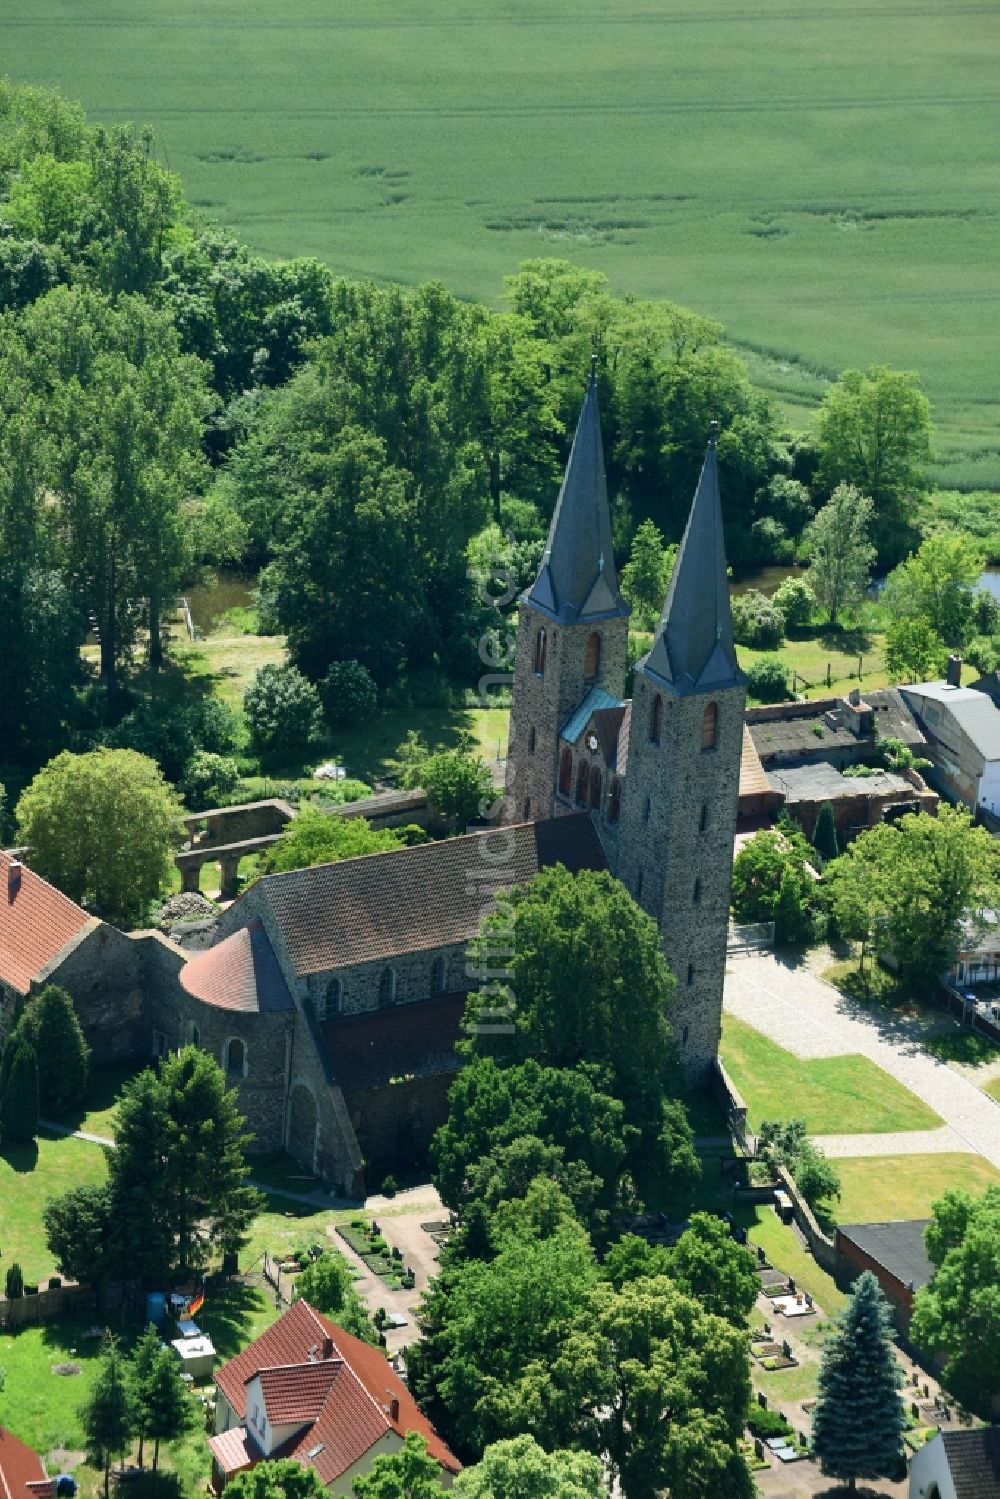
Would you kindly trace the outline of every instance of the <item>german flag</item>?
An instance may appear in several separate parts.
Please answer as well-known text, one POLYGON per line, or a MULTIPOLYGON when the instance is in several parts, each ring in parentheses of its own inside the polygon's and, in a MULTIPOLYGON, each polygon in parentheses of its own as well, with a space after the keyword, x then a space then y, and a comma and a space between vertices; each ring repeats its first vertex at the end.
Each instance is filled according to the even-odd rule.
POLYGON ((187 1310, 188 1317, 193 1317, 197 1315, 203 1307, 205 1299, 204 1293, 200 1292, 189 1304, 187 1310))

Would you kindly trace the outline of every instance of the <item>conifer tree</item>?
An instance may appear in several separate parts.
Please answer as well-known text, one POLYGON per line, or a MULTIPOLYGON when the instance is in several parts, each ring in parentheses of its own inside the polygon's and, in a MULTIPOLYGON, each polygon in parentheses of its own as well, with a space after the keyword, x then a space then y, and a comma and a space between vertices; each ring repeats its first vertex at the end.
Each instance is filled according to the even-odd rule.
POLYGON ((40 1106, 57 1115, 83 1099, 86 1090, 90 1052, 71 997, 65 990, 55 985, 48 985, 29 1000, 17 1026, 17 1032, 34 1046, 38 1058, 40 1106))
POLYGON ((787 869, 782 877, 778 898, 774 913, 775 939, 776 946, 797 945, 807 941, 811 931, 811 920, 802 898, 801 883, 793 871, 787 869))
POLYGON ((139 1439, 137 1465, 142 1468, 145 1437, 150 1434, 149 1424, 148 1391, 157 1359, 162 1347, 160 1335, 155 1325, 149 1323, 137 1340, 130 1359, 132 1388, 135 1402, 136 1425, 139 1439))
POLYGON ((34 1139, 38 1126, 39 1102, 38 1063, 34 1048, 25 1038, 16 1035, 8 1044, 9 1059, 5 1058, 3 1094, 0 1098, 0 1129, 4 1143, 26 1143, 34 1139))
POLYGON ((89 1397, 79 1411, 79 1419, 84 1432, 90 1459, 104 1469, 104 1496, 108 1499, 110 1467, 115 1457, 123 1455, 127 1449, 134 1430, 134 1409, 128 1366, 114 1338, 106 1333, 98 1374, 89 1397))
POLYGON ((899 1392, 904 1380, 894 1352, 888 1307, 874 1274, 866 1270, 856 1281, 847 1307, 837 1320, 836 1331, 823 1356, 819 1377, 819 1395, 813 1418, 813 1445, 824 1474, 847 1481, 853 1491, 858 1478, 875 1479, 894 1475, 903 1447, 904 1412, 899 1392))
POLYGON ((832 805, 828 800, 821 805, 811 840, 817 852, 824 861, 830 861, 839 856, 838 840, 832 805))
POLYGON ((144 1432, 154 1440, 153 1471, 157 1470, 160 1445, 161 1441, 173 1441, 182 1435, 194 1419, 194 1410, 191 1399, 181 1377, 180 1365, 169 1347, 160 1346, 140 1396, 144 1432))

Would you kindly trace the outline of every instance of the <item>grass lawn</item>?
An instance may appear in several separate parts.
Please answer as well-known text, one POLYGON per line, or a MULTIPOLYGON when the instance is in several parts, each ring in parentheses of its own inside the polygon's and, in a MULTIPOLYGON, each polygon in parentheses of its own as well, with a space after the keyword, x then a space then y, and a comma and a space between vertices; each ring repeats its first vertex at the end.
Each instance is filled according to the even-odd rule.
POLYGON ((921 1155, 839 1159, 834 1163, 841 1177, 841 1199, 832 1205, 832 1216, 837 1222, 850 1223, 928 1218, 931 1213, 931 1205, 949 1188, 963 1189, 976 1196, 992 1185, 1000 1185, 1000 1173, 980 1156, 970 1153, 942 1153, 921 1155))
POLYGON ((43 1134, 31 1145, 5 1146, 0 1152, 0 1264, 4 1270, 15 1260, 20 1264, 26 1281, 31 1283, 55 1273, 42 1228, 42 1210, 47 1200, 77 1186, 101 1183, 106 1175, 104 1150, 101 1146, 69 1137, 50 1137, 43 1134))
POLYGON ((460 295, 499 299, 504 275, 529 256, 557 256, 606 273, 618 291, 674 300, 720 320, 792 420, 804 426, 832 373, 877 361, 921 371, 937 411, 939 475, 964 487, 996 487, 1000 480, 996 435, 1000 402, 990 308, 998 237, 991 196, 999 100, 994 86, 1000 43, 991 7, 914 0, 904 8, 845 0, 794 8, 725 0, 704 8, 661 0, 640 7, 581 0, 476 7, 443 0, 402 7, 397 0, 305 0, 291 8, 255 0, 175 0, 168 10, 117 0, 67 6, 64 0, 6 0, 3 71, 15 82, 56 85, 107 125, 126 118, 154 125, 160 150, 196 206, 269 255, 319 255, 340 274, 403 282, 440 278, 460 295))
POLYGON ((867 1059, 855 1055, 805 1060, 799 1059, 733 1016, 724 1016, 721 1054, 726 1067, 747 1103, 752 1127, 757 1128, 763 1118, 804 1118, 810 1134, 875 1133, 936 1128, 942 1120, 919 1099, 867 1059))
POLYGON ((114 1138, 117 1100, 123 1084, 142 1070, 148 1064, 135 1060, 124 1060, 91 1067, 86 1097, 81 1105, 60 1115, 58 1122, 72 1129, 110 1138, 114 1138))
POLYGON ((1000 1076, 983 1085, 983 1090, 1000 1104, 1000 1076))
POLYGON ((858 685, 871 690, 885 687, 889 683, 884 654, 884 636, 876 631, 827 631, 807 639, 786 639, 778 651, 758 651, 738 646, 738 659, 745 670, 761 661, 778 661, 787 671, 790 683, 796 691, 812 698, 841 694, 858 685), (861 679, 858 683, 859 656, 861 660, 861 679), (829 667, 830 685, 826 685, 829 667))

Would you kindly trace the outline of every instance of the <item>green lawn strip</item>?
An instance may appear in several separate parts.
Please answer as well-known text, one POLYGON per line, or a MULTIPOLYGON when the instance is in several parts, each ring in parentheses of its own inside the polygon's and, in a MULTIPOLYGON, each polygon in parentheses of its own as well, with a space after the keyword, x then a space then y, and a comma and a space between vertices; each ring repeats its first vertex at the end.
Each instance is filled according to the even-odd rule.
POLYGON ((53 1137, 42 1133, 34 1144, 4 1147, 0 1152, 0 1266, 3 1270, 15 1261, 21 1265, 25 1281, 31 1283, 55 1273, 51 1255, 47 1249, 42 1222, 42 1211, 47 1200, 78 1186, 101 1183, 107 1174, 103 1147, 68 1136, 53 1137))
POLYGON ((764 1118, 804 1118, 810 1134, 877 1133, 936 1128, 943 1121, 914 1095, 866 1058, 854 1055, 802 1060, 731 1015, 724 1016, 721 1054, 726 1067, 748 1105, 751 1126, 756 1129, 764 1118))
POLYGON ((983 1085, 983 1090, 992 1098, 1000 1103, 1000 1076, 983 1085))
POLYGON ((840 1310, 846 1303, 847 1298, 837 1287, 831 1276, 826 1273, 802 1244, 792 1227, 781 1223, 772 1207, 766 1204, 758 1204, 750 1209, 754 1219, 748 1224, 750 1243, 763 1247, 772 1265, 795 1280, 797 1289, 807 1291, 823 1311, 831 1315, 840 1310))
POLYGON ((834 1219, 843 1224, 864 1222, 930 1218, 932 1204, 949 1188, 963 1189, 975 1195, 992 1185, 1000 1185, 1000 1172, 977 1154, 948 1153, 837 1159, 835 1164, 841 1179, 841 1198, 831 1206, 834 1219))

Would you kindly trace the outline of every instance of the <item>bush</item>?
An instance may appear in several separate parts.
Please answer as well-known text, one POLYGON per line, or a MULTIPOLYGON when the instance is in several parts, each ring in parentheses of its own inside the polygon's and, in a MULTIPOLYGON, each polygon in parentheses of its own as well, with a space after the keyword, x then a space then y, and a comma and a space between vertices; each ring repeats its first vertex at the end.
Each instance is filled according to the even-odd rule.
POLYGON ((786 629, 802 629, 809 625, 816 606, 816 600, 812 590, 803 578, 789 577, 778 588, 772 598, 773 605, 780 610, 785 620, 786 629))
POLYGON ((433 810, 463 829, 470 823, 483 818, 483 804, 490 805, 495 798, 490 771, 482 759, 459 750, 452 750, 433 755, 417 764, 410 785, 423 785, 433 810))
POLYGON ((759 1406, 752 1407, 747 1423, 749 1429, 753 1435, 763 1439, 787 1436, 793 1430, 782 1412, 759 1406))
POLYGON ((19 1299, 24 1293, 24 1284, 22 1271, 20 1265, 13 1261, 6 1271, 5 1288, 5 1293, 8 1300, 19 1299))
POLYGON ((782 642, 785 626, 785 617, 771 600, 757 590, 752 589, 732 599, 732 611, 734 638, 739 643, 752 648, 766 650, 777 649, 782 642))
POLYGON ((58 1276, 53 1276, 49 1278, 48 1289, 53 1290, 60 1289, 62 1286, 62 1279, 58 1276))
POLYGON ((294 666, 269 664, 259 669, 254 680, 245 693, 243 702, 252 749, 264 761, 301 760, 319 733, 321 710, 318 691, 294 666))
POLYGON ((395 1195, 398 1190, 398 1184, 395 1177, 389 1173, 385 1178, 382 1185, 382 1194, 390 1197, 395 1195))
POLYGON ((748 694, 761 703, 786 702, 790 695, 789 683, 787 669, 779 659, 757 661, 746 670, 748 694))
POLYGON ((765 564, 792 562, 794 555, 794 542, 787 535, 781 523, 773 517, 768 516, 757 520, 751 525, 749 545, 750 554, 754 561, 765 564))
POLYGON ((26 1283, 24 1286, 24 1292, 25 1296, 33 1296, 38 1294, 39 1288, 37 1283, 26 1283))
POLYGON ((319 692, 326 721, 332 726, 350 726, 362 723, 372 717, 377 707, 377 691, 375 681, 365 666, 355 660, 332 662, 319 685, 319 692))
POLYGON ((180 787, 184 799, 190 810, 199 811, 224 804, 225 799, 234 792, 240 782, 240 773, 235 760, 209 751, 198 750, 194 753, 185 767, 180 787))

